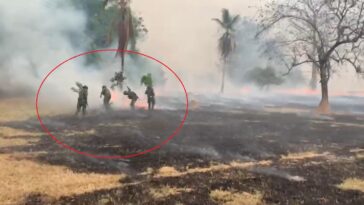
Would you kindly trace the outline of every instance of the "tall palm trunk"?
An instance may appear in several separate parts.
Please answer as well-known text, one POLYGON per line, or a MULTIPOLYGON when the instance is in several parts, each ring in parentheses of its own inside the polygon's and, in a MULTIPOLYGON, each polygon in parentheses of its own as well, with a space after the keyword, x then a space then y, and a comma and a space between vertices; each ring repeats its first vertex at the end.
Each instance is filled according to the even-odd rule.
POLYGON ((225 58, 224 61, 222 71, 222 77, 221 86, 220 93, 224 93, 225 83, 225 75, 226 71, 227 61, 225 58))

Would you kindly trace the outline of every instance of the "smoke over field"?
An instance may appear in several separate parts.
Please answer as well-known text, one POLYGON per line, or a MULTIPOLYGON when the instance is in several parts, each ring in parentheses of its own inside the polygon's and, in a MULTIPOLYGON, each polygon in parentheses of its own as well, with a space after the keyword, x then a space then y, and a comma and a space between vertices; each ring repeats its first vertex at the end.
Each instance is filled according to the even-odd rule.
MULTIPOLYGON (((1 35, 0 40, 1 45, 0 58, 1 80, 0 97, 25 95, 33 96, 41 80, 49 70, 65 59, 79 53, 86 51, 90 48, 90 30, 87 26, 90 15, 80 8, 73 6, 71 1, 58 1, 36 0, 31 2, 16 0, 9 2, 1 1, 0 6, 1 13, 0 24, 1 35), (18 15, 25 12, 27 15, 18 15)), ((190 16, 183 13, 173 13, 173 19, 168 18, 171 14, 172 9, 162 10, 157 19, 149 2, 132 2, 132 6, 136 13, 141 13, 150 32, 140 42, 140 50, 161 60, 173 68, 186 84, 188 91, 206 94, 217 94, 220 81, 221 66, 217 52, 217 40, 219 32, 211 18, 218 16, 222 2, 218 1, 211 3, 210 7, 215 9, 202 10, 199 14, 201 1, 195 7, 187 8, 188 2, 176 4, 160 0, 161 5, 177 6, 184 10, 192 9, 190 16), (207 31, 197 36, 191 31, 200 29, 207 31), (197 14, 205 16, 200 22, 195 20, 197 14), (175 44, 184 38, 185 44, 175 44), (178 26, 175 20, 181 21, 178 26)), ((92 87, 90 96, 95 96, 91 101, 96 101, 101 84, 108 84, 110 79, 119 68, 119 60, 111 53, 101 55, 97 64, 88 64, 86 56, 64 65, 60 70, 54 73, 47 82, 44 91, 45 95, 52 95, 53 100, 67 102, 76 97, 69 89, 77 80, 92 87)), ((285 68, 267 56, 262 55, 266 42, 255 39, 256 25, 247 17, 237 27, 237 49, 232 63, 229 69, 230 76, 226 87, 228 96, 237 96, 241 94, 240 90, 248 90, 255 93, 261 92, 247 77, 247 72, 271 64, 277 71, 277 75, 284 73, 285 68)), ((139 60, 139 63, 127 58, 129 85, 133 86, 138 92, 142 92, 138 82, 141 75, 150 72, 159 77, 161 93, 183 96, 178 81, 159 65, 144 59, 139 60)), ((350 72, 344 73, 339 77, 334 76, 330 84, 332 90, 342 92, 353 91, 357 92, 362 84, 361 79, 351 80, 346 76, 353 76, 350 72), (349 81, 352 86, 347 86, 349 81)), ((288 77, 284 77, 285 84, 271 88, 280 90, 280 87, 307 87, 309 73, 309 69, 304 69, 292 72, 288 77)), ((246 2, 235 2, 244 8, 250 5, 246 2)), ((247 9, 249 16, 253 16, 254 7, 247 9)), ((111 47, 116 48, 116 41, 111 47)))
POLYGON ((272 37, 255 38, 259 25, 255 20, 258 5, 267 1, 235 0, 131 0, 129 8, 124 0, 109 0, 104 8, 104 0, 2 0, 0 4, 0 168, 0 204, 78 205, 161 204, 251 205, 296 204, 321 204, 325 205, 364 204, 364 149, 363 138, 364 102, 363 79, 344 68, 331 76, 329 83, 331 113, 323 114, 314 112, 321 98, 321 91, 308 88, 312 65, 303 66, 286 76, 286 66, 275 55, 282 51, 273 45, 278 41, 272 37), (50 70, 66 59, 89 50, 117 48, 130 22, 125 20, 130 15, 149 31, 139 37, 131 48, 160 60, 173 69, 183 82, 188 93, 189 110, 186 110, 186 96, 177 78, 158 62, 131 54, 126 54, 124 91, 128 85, 139 96, 134 109, 129 110, 130 100, 119 89, 111 90, 111 109, 100 97, 101 85, 111 86, 110 80, 121 68, 120 59, 115 52, 101 52, 79 57, 62 65, 49 76, 40 91, 38 107, 43 126, 39 122, 35 112, 34 97, 42 80, 50 70), (82 117, 74 115, 79 95, 71 90, 77 81, 88 86, 88 111, 82 117), (224 61, 219 41, 226 32, 232 32, 236 41, 229 61, 224 61), (156 104, 156 110, 149 110, 145 90, 150 81, 146 76, 141 85, 141 76, 152 73, 156 104), (233 16, 240 15, 240 20, 233 29, 225 29, 216 19, 223 20, 224 8, 233 16), (219 93, 223 67, 227 68, 224 93, 219 93), (57 140, 74 149, 66 149, 58 144, 43 130, 44 126, 57 140), (111 28, 116 15, 119 21, 118 30, 111 28), (124 158, 138 153, 143 155, 132 158, 124 158))

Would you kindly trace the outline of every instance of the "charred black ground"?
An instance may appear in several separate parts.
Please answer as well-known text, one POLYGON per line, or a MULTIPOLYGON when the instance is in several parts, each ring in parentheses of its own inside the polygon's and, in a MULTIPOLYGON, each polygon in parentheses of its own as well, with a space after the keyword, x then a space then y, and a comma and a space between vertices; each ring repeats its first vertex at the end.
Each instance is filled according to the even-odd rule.
MULTIPOLYGON (((213 107, 206 107, 190 111, 188 118, 181 132, 169 143, 160 150, 133 159, 117 160, 103 160, 82 156, 62 148, 45 134, 40 141, 31 145, 1 148, 0 153, 25 152, 45 152, 32 159, 46 164, 64 165, 77 172, 126 173, 129 177, 121 181, 122 186, 118 188, 62 198, 58 200, 50 199, 40 194, 35 193, 29 196, 25 204, 196 204, 219 204, 208 196, 212 190, 230 190, 250 192, 262 192, 264 204, 364 204, 364 193, 357 191, 344 191, 335 186, 348 178, 364 178, 364 160, 355 157, 352 149, 364 148, 363 115, 335 115, 321 116, 306 112, 298 114, 260 111, 249 109, 232 109, 213 107), (150 168, 156 170, 164 166, 173 167, 182 172, 195 167, 208 167, 214 164, 227 164, 232 161, 249 162, 256 162, 269 159, 273 163, 267 167, 254 166, 247 169, 232 168, 227 170, 219 170, 158 178, 140 174, 150 168), (160 199, 153 198, 149 192, 149 188, 156 188, 166 186, 189 188, 193 191, 183 193, 160 199), (283 154, 313 151, 319 153, 328 153, 329 157, 321 158, 319 157, 287 162, 280 160, 283 154), (298 176, 305 180, 290 180, 289 176, 298 176)), ((109 114, 92 111, 84 119, 66 115, 44 118, 43 120, 51 132, 61 141, 81 151, 99 155, 126 155, 145 150, 159 144, 177 128, 184 115, 184 110, 157 110, 153 112, 141 111, 116 111, 109 114)), ((33 130, 41 128, 36 120, 31 119, 23 122, 14 122, 3 124, 10 127, 33 130)))

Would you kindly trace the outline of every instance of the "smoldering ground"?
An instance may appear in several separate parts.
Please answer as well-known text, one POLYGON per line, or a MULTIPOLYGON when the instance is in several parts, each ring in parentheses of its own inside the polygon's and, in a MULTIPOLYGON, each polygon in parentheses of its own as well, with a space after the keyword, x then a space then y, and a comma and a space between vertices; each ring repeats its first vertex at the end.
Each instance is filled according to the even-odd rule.
MULTIPOLYGON (((257 192, 262 193, 262 201, 268 204, 283 204, 303 201, 307 204, 316 204, 325 198, 325 204, 360 204, 364 196, 361 192, 341 190, 336 186, 349 177, 363 177, 362 162, 353 151, 362 148, 362 115, 333 115, 326 117, 304 114, 273 112, 240 108, 234 109, 230 106, 217 105, 201 106, 195 110, 191 110, 187 121, 180 133, 171 141, 161 149, 136 158, 124 160, 109 160, 95 159, 76 154, 62 148, 46 135, 29 144, 0 147, 1 154, 27 153, 27 157, 18 159, 35 161, 39 163, 65 166, 74 171, 84 173, 94 172, 106 174, 128 174, 127 178, 120 177, 121 187, 77 195, 62 197, 58 199, 49 198, 46 193, 30 195, 25 201, 32 204, 35 200, 39 204, 96 204, 105 199, 111 201, 110 204, 136 203, 143 204, 172 204, 177 201, 189 204, 194 204, 188 199, 193 198, 197 204, 220 204, 210 197, 209 193, 215 190, 257 192), (161 198, 151 195, 150 190, 161 186, 183 187, 191 191, 161 198)), ((65 114, 43 119, 50 131, 61 141, 79 150, 93 154, 110 156, 131 154, 145 150, 163 141, 178 125, 184 114, 183 110, 157 110, 152 113, 141 111, 132 112, 126 111, 109 114, 90 113, 86 118, 78 119, 65 114)), ((0 125, 30 131, 41 130, 35 121, 27 120, 20 122, 9 122, 0 125)))

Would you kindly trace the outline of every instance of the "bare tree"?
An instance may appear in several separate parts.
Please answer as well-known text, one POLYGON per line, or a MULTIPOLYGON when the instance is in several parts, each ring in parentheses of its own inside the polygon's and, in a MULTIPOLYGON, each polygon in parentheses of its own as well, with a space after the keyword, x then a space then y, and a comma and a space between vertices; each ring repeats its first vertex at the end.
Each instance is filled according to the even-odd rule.
POLYGON ((328 83, 333 69, 347 65, 352 66, 358 73, 362 72, 360 64, 363 60, 364 20, 364 0, 281 0, 268 3, 261 11, 260 21, 261 29, 257 35, 268 34, 278 35, 280 39, 280 45, 285 52, 282 58, 289 72, 294 68, 306 64, 314 64, 319 70, 322 98, 318 108, 319 112, 329 112, 329 104, 328 83), (313 47, 315 52, 311 52, 313 47))

